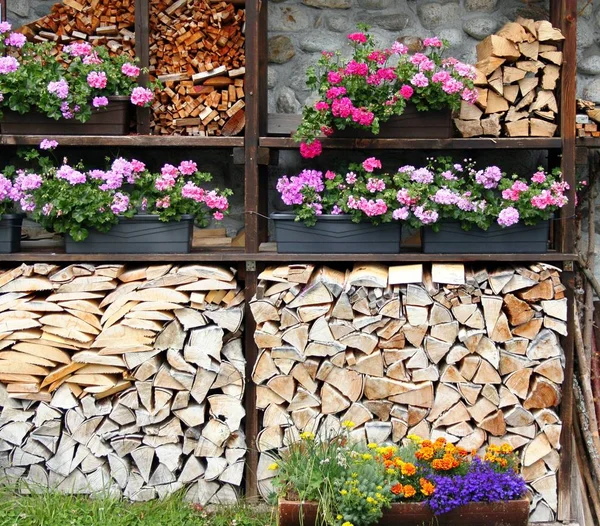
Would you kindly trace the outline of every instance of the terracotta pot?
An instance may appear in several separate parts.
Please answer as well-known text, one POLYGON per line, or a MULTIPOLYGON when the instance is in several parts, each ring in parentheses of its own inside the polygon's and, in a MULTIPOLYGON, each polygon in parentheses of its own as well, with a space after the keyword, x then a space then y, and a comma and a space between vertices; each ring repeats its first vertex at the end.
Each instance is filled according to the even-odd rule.
MULTIPOLYGON (((384 510, 382 519, 378 522, 378 526, 527 526, 529 514, 529 502, 526 498, 514 501, 470 503, 455 509, 443 515, 435 516, 424 503, 393 503, 390 509, 384 510)), ((278 506, 278 526, 315 526, 318 507, 317 502, 308 502, 304 503, 280 500, 278 506)))
POLYGON ((4 110, 4 116, 0 121, 0 130, 2 134, 17 135, 46 135, 50 136, 57 135, 127 135, 129 131, 131 105, 129 97, 123 96, 109 97, 109 105, 103 108, 93 110, 91 118, 84 123, 74 119, 66 119, 62 118, 55 120, 35 110, 22 114, 8 110, 4 110))
POLYGON ((452 114, 450 109, 425 111, 418 111, 413 104, 408 103, 402 115, 397 116, 393 116, 387 121, 380 123, 380 131, 377 136, 366 130, 349 127, 343 130, 336 130, 333 135, 334 138, 451 138, 453 134, 452 114))

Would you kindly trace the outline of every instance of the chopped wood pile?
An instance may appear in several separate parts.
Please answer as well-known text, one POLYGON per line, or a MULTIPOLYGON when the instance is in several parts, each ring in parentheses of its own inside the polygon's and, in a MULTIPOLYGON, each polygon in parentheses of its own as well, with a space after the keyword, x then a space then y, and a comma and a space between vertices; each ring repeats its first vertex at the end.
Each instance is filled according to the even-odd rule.
POLYGON ((61 44, 67 44, 73 41, 87 41, 95 45, 105 45, 115 54, 127 53, 133 58, 135 54, 135 0, 63 0, 63 2, 54 4, 48 15, 23 27, 19 31, 23 33, 31 40, 37 42, 57 42, 61 44))
POLYGON ((150 70, 165 85, 152 109, 154 115, 152 127, 154 134, 216 136, 236 136, 243 130, 245 123, 244 98, 245 53, 244 48, 245 10, 228 1, 214 0, 150 0, 150 70))
POLYGON ((600 137, 600 132, 597 125, 600 123, 600 109, 596 108, 596 104, 594 102, 581 99, 577 99, 577 112, 576 121, 577 137, 600 137))
POLYGON ((536 21, 519 17, 516 22, 509 22, 495 34, 489 36, 477 45, 477 77, 475 81, 479 96, 475 105, 463 103, 455 124, 463 137, 493 136, 522 137, 553 137, 557 131, 558 102, 557 97, 563 55, 559 48, 560 41, 564 39, 562 33, 547 21, 536 21))
POLYGON ((567 331, 567 301, 558 268, 541 264, 498 268, 470 268, 460 264, 386 266, 375 264, 356 264, 352 271, 340 271, 328 267, 300 264, 268 268, 261 275, 257 293, 250 306, 257 328, 254 337, 260 352, 251 377, 256 384, 257 407, 263 411, 262 427, 255 443, 260 454, 258 473, 260 493, 268 494, 274 472, 267 469, 272 460, 269 453, 299 439, 299 434, 309 430, 325 438, 338 431, 346 419, 356 424, 350 435, 359 442, 397 442, 410 433, 433 439, 441 437, 468 450, 479 450, 488 444, 509 443, 520 453, 525 477, 533 498, 532 521, 552 521, 556 512, 561 422, 557 412, 563 379, 564 355, 558 339, 567 331))
POLYGON ((11 481, 24 481, 75 493, 94 493, 107 490, 135 501, 163 497, 185 487, 188 500, 205 504, 209 502, 235 503, 244 472, 245 437, 242 429, 245 363, 242 347, 244 292, 235 279, 235 270, 205 265, 164 265, 133 268, 118 264, 102 265, 75 264, 62 268, 47 263, 19 266, 0 275, 0 472, 11 481))

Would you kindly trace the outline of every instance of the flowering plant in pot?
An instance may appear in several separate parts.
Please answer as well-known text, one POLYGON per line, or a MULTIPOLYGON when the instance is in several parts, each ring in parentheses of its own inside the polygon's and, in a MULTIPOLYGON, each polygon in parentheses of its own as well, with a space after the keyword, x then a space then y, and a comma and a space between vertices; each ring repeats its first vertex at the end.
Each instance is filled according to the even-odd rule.
POLYGON ((38 183, 38 176, 35 175, 31 176, 21 171, 18 171, 9 166, 0 175, 0 253, 7 253, 16 252, 20 250, 21 227, 24 215, 21 211, 21 204, 26 205, 26 200, 25 198, 27 191, 35 187, 38 183))
POLYGON ((427 241, 433 239, 437 242, 446 237, 447 248, 468 252, 468 248, 478 250, 511 252, 517 250, 545 252, 548 236, 549 221, 559 209, 567 204, 569 185, 562 179, 560 170, 556 169, 549 173, 541 168, 529 177, 505 174, 497 165, 478 169, 474 162, 455 163, 449 158, 431 159, 427 167, 402 166, 392 178, 397 192, 396 199, 402 205, 401 214, 412 227, 425 227, 425 251, 435 250, 427 245, 427 241), (459 239, 449 235, 451 229, 465 240, 467 246, 461 245, 459 239), (472 231, 474 236, 470 241, 465 231, 472 231), (482 236, 486 236, 486 246, 480 246, 482 236))
MULTIPOLYGON (((448 46, 447 42, 435 37, 424 39, 425 52, 408 55, 408 47, 396 41, 388 48, 378 48, 366 25, 359 25, 359 31, 347 36, 353 52, 349 60, 343 59, 340 52, 323 52, 316 66, 307 69, 307 86, 318 93, 318 99, 313 105, 304 107, 302 121, 294 136, 300 144, 300 153, 307 158, 319 156, 322 148, 318 136, 330 136, 336 131, 350 127, 369 131, 376 135, 380 132, 380 125, 394 116, 402 115, 408 105, 414 105, 419 112, 428 112, 445 109, 454 110, 458 109, 462 100, 473 104, 478 95, 473 85, 475 74, 474 68, 453 58, 443 58, 443 53, 448 46)), ((446 121, 450 122, 450 113, 446 121)))
POLYGON ((285 175, 278 179, 277 188, 284 203, 292 207, 294 213, 270 214, 275 223, 278 248, 279 252, 304 250, 314 252, 346 252, 350 250, 370 252, 398 252, 400 241, 400 227, 393 209, 398 207, 392 179, 388 174, 376 175, 382 165, 379 159, 371 157, 360 163, 350 164, 347 170, 337 172, 331 171, 304 170, 297 175, 289 177, 285 175))
MULTIPOLYGON (((161 233, 161 224, 173 225, 185 219, 184 241, 188 246, 194 221, 200 226, 207 226, 211 217, 220 221, 229 208, 228 196, 233 192, 227 189, 221 192, 217 189, 210 190, 203 188, 212 178, 209 173, 199 171, 194 161, 183 161, 177 166, 165 163, 160 172, 151 172, 140 160, 116 158, 107 169, 88 169, 81 163, 69 164, 66 159, 56 167, 50 158, 34 150, 23 154, 28 161, 37 161, 39 168, 36 183, 26 194, 23 201, 23 209, 31 214, 32 218, 47 230, 67 234, 69 241, 82 242, 92 234, 115 232, 115 228, 142 220, 152 222, 161 233)), ((146 247, 148 252, 158 251, 151 239, 150 247, 146 247)), ((130 240, 126 240, 123 250, 127 251, 130 240)), ((56 145, 42 143, 42 147, 51 147, 56 145)), ((141 234, 133 232, 132 236, 141 234)))
POLYGON ((21 114, 35 110, 51 119, 75 119, 81 122, 87 122, 98 109, 111 109, 111 97, 123 97, 137 106, 147 106, 155 97, 150 89, 139 86, 137 82, 141 69, 132 62, 128 56, 112 56, 105 46, 93 46, 86 42, 74 42, 66 46, 60 46, 55 43, 29 43, 23 34, 11 31, 9 22, 1 22, 0 28, 0 117, 3 108, 21 114))
POLYGON ((323 524, 329 526, 368 526, 372 524, 445 524, 446 520, 456 518, 464 507, 479 506, 482 512, 478 524, 494 526, 494 522, 485 516, 486 505, 516 500, 513 512, 502 517, 501 525, 527 524, 529 505, 524 496, 526 492, 525 482, 519 474, 517 457, 509 445, 489 446, 482 457, 446 442, 442 437, 432 442, 410 434, 400 445, 371 443, 366 446, 351 442, 353 422, 345 421, 340 434, 332 437, 317 437, 310 431, 302 432, 299 441, 292 444, 268 467, 276 472, 273 486, 279 501, 279 524, 283 526, 323 524))

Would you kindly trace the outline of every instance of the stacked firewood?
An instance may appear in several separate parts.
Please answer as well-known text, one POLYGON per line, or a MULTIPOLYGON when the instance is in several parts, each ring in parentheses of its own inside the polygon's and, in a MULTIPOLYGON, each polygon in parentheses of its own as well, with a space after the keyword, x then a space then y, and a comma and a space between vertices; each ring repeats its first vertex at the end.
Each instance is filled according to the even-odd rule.
POLYGON ((563 56, 558 44, 564 38, 560 30, 553 28, 550 22, 519 18, 514 22, 507 23, 497 34, 489 36, 477 45, 477 78, 474 82, 480 94, 475 105, 463 103, 455 124, 463 137, 490 136, 498 137, 502 134, 509 137, 551 137, 556 134, 558 107, 556 89, 559 84, 560 72, 563 56))
POLYGON ((600 109, 597 108, 595 103, 591 101, 581 99, 577 99, 577 104, 576 127, 578 137, 600 137, 600 132, 597 125, 600 123, 600 109))
POLYGON ((407 435, 414 434, 434 439, 441 437, 468 450, 480 450, 488 444, 510 443, 521 455, 523 473, 533 495, 533 520, 551 520, 556 512, 561 422, 555 409, 560 401, 563 376, 563 355, 558 336, 566 334, 567 301, 557 268, 542 264, 510 268, 465 268, 459 264, 388 266, 358 263, 351 272, 297 264, 270 268, 262 273, 258 291, 250 306, 257 325, 254 339, 261 350, 251 377, 257 385, 257 407, 263 411, 262 428, 256 440, 260 455, 258 477, 262 495, 268 494, 274 472, 268 470, 272 453, 298 439, 301 432, 311 431, 325 438, 340 430, 341 423, 349 419, 355 424, 350 437, 360 442, 398 442, 407 435))
POLYGON ((99 265, 75 264, 61 269, 54 265, 24 265, 0 274, 0 467, 8 480, 22 480, 74 493, 92 493, 105 490, 137 501, 165 496, 186 486, 188 499, 194 502, 234 502, 243 476, 246 447, 242 429, 245 362, 242 346, 243 292, 230 269, 199 265, 128 268, 122 265, 99 265))
POLYGON ((153 134, 195 135, 210 136, 218 135, 231 136, 239 134, 245 125, 244 80, 245 67, 244 36, 245 10, 230 2, 217 0, 152 0, 150 26, 150 69, 165 86, 152 109, 154 115, 153 134))
POLYGON ((73 41, 87 41, 95 45, 105 45, 115 54, 128 54, 133 58, 135 54, 135 0, 62 0, 64 1, 53 5, 50 13, 46 16, 23 27, 19 31, 24 33, 30 40, 38 42, 45 42, 49 41, 67 44, 73 41))

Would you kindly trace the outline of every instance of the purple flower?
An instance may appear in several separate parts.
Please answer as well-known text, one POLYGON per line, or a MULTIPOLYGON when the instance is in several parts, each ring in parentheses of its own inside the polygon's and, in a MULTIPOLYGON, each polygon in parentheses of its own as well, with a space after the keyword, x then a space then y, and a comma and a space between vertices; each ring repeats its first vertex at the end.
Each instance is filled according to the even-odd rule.
POLYGON ((513 207, 507 207, 500 212, 497 220, 498 224, 502 226, 507 227, 511 226, 519 222, 519 213, 517 209, 513 207))
POLYGON ((76 170, 68 165, 62 165, 55 174, 57 178, 66 180, 72 185, 82 184, 86 182, 86 175, 76 170))
POLYGON ((108 97, 101 96, 99 97, 94 97, 92 103, 93 107, 95 108, 99 108, 107 106, 109 103, 108 97))
POLYGON ((279 192, 284 203, 288 205, 299 205, 304 203, 304 192, 311 189, 318 193, 324 190, 323 176, 322 172, 314 170, 303 170, 299 175, 288 178, 288 176, 284 176, 279 179, 276 187, 279 192))
POLYGON ((129 197, 126 195, 118 192, 113 196, 113 201, 111 205, 111 209, 114 214, 119 214, 124 212, 128 209, 129 203, 129 197))
POLYGON ((5 22, 0 22, 0 34, 2 34, 10 32, 12 28, 12 26, 9 22, 3 21, 5 22))
POLYGON ((412 181, 425 184, 429 184, 433 183, 434 178, 433 173, 426 168, 420 168, 411 173, 411 179, 412 181))
POLYGON ((407 207, 402 207, 402 208, 394 210, 392 214, 393 219, 396 220, 405 220, 408 218, 409 214, 409 208, 407 207))
POLYGON ((51 140, 45 139, 43 140, 42 140, 39 146, 40 149, 45 150, 49 150, 54 149, 58 146, 58 142, 54 140, 51 140))
POLYGON ((334 205, 331 211, 331 214, 334 215, 341 215, 344 213, 342 209, 337 205, 334 205))
POLYGON ((53 81, 48 84, 47 89, 49 93, 56 95, 59 99, 63 100, 67 98, 69 93, 69 86, 67 82, 63 79, 57 81, 53 81))
POLYGON ((502 173, 500 169, 496 166, 491 166, 482 171, 482 169, 476 173, 475 177, 476 183, 483 185, 487 189, 493 189, 497 187, 499 182, 502 177, 502 173))
POLYGON ((446 513, 459 506, 472 502, 495 502, 519 499, 525 495, 526 486, 522 477, 511 470, 504 472, 496 472, 489 463, 483 462, 476 457, 472 462, 468 473, 464 475, 445 476, 439 475, 433 477, 433 482, 435 486, 435 491, 428 501, 428 505, 436 515, 446 513))
POLYGON ((0 74, 7 74, 15 72, 19 68, 20 64, 14 57, 10 56, 0 57, 0 74))
POLYGON ((425 225, 431 224, 437 222, 439 215, 437 211, 431 210, 425 210, 423 206, 419 206, 414 209, 414 215, 425 225))
POLYGON ((445 187, 441 187, 432 197, 431 195, 431 200, 438 204, 445 205, 454 205, 460 200, 460 196, 453 191, 445 187))
POLYGON ((18 48, 22 48, 27 40, 24 34, 18 33, 11 33, 5 40, 5 44, 8 46, 12 46, 18 48))

